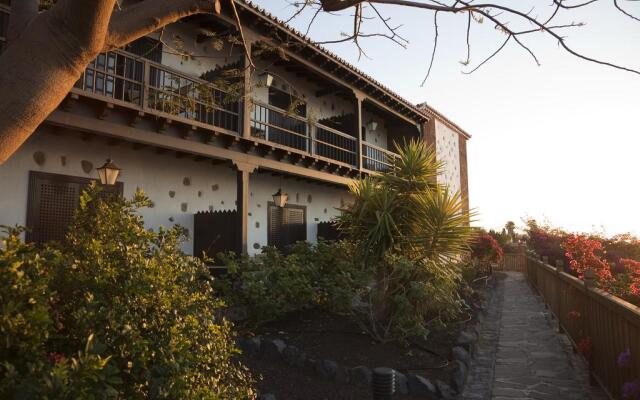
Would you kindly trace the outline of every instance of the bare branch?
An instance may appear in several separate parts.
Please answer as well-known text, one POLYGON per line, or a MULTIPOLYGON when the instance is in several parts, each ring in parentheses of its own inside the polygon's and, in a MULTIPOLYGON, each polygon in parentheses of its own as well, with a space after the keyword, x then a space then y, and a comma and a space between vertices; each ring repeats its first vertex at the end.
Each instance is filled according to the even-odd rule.
POLYGON ((637 21, 640 21, 640 18, 637 17, 628 12, 619 6, 618 0, 614 0, 613 2, 615 7, 621 12, 625 15, 637 21))
POLYGON ((467 72, 463 71, 464 74, 470 74, 476 71, 486 63, 498 54, 507 44, 512 37, 511 35, 508 35, 506 39, 499 48, 483 61, 474 68, 471 70, 467 72))
MULTIPOLYGON (((541 20, 536 16, 532 16, 533 8, 526 13, 510 7, 495 3, 474 3, 470 1, 456 0, 451 6, 438 0, 417 1, 413 0, 319 0, 325 11, 337 11, 346 9, 353 6, 358 6, 363 3, 374 4, 384 4, 416 8, 438 12, 443 12, 456 14, 468 11, 467 24, 467 59, 463 64, 468 63, 470 58, 470 24, 472 18, 482 22, 474 17, 474 13, 493 22, 497 28, 508 35, 507 40, 498 48, 502 50, 512 37, 515 43, 526 51, 539 66, 539 61, 532 49, 525 45, 519 36, 541 31, 558 42, 563 49, 570 54, 583 60, 625 71, 640 74, 640 70, 593 58, 571 48, 566 42, 566 38, 555 32, 556 29, 580 27, 585 24, 575 23, 556 25, 550 25, 551 21, 557 16, 560 9, 571 10, 581 8, 593 4, 599 0, 590 0, 575 4, 566 4, 565 0, 553 0, 553 13, 545 20, 541 20), (509 28, 510 21, 504 19, 508 17, 514 17, 518 20, 530 23, 534 28, 520 31, 509 28)), ((618 0, 614 0, 614 5, 618 11, 635 20, 640 21, 640 18, 635 16, 621 7, 618 0)), ((486 60, 472 70, 475 70, 488 61, 486 60)), ((326 43, 334 43, 339 41, 327 41, 326 43)), ((350 37, 342 41, 356 38, 350 37)), ((494 53, 489 59, 495 57, 494 53)), ((383 21, 386 19, 380 16, 383 21)))
POLYGON ((249 47, 245 38, 243 29, 241 21, 235 4, 235 0, 229 0, 230 3, 233 10, 234 16, 236 20, 238 30, 240 34, 241 39, 244 48, 245 54, 249 63, 250 67, 255 68, 255 66, 252 60, 249 47))
POLYGON ((437 10, 435 13, 434 11, 434 26, 435 30, 434 43, 433 49, 427 73, 421 85, 423 87, 428 78, 431 72, 431 71, 434 61, 437 48, 439 33, 437 20, 438 12, 437 10))

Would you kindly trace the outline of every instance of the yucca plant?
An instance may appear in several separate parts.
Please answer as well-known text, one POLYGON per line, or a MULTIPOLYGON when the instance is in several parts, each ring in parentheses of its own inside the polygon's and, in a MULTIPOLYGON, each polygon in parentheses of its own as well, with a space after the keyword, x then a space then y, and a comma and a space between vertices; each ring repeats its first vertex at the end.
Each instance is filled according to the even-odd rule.
POLYGON ((460 277, 457 267, 458 258, 467 251, 472 232, 469 226, 470 215, 464 209, 460 193, 451 193, 449 189, 438 184, 437 177, 444 164, 436 159, 435 152, 423 142, 413 140, 396 147, 398 157, 389 160, 390 166, 388 172, 354 181, 349 188, 355 199, 352 204, 343 210, 338 220, 338 227, 353 241, 357 243, 362 259, 376 270, 375 278, 368 301, 367 314, 367 329, 379 340, 387 340, 410 335, 426 333, 425 318, 448 318, 457 312, 459 303, 457 294, 460 277))

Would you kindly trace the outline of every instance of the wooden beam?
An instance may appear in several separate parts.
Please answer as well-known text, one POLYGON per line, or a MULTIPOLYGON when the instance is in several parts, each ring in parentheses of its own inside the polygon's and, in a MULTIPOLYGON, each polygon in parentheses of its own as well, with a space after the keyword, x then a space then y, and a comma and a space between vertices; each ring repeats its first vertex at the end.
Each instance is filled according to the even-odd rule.
POLYGON ((135 127, 142 119, 145 115, 145 113, 141 111, 134 111, 130 119, 129 124, 130 126, 135 127))
POLYGON ((100 105, 97 117, 99 119, 104 119, 108 117, 113 109, 114 109, 114 104, 106 102, 100 105))
POLYGON ((337 86, 329 86, 315 92, 315 96, 318 97, 322 97, 328 95, 334 94, 339 92, 344 91, 344 88, 337 86))
POLYGON ((268 158, 264 158, 257 155, 244 153, 230 149, 226 149, 195 141, 188 141, 168 135, 158 135, 153 132, 105 120, 101 120, 57 110, 50 114, 46 121, 48 124, 72 129, 76 131, 92 133, 105 136, 120 138, 127 141, 140 143, 146 145, 158 146, 213 158, 224 159, 235 161, 245 161, 270 170, 280 171, 313 179, 346 186, 353 180, 308 168, 301 165, 293 165, 268 158))

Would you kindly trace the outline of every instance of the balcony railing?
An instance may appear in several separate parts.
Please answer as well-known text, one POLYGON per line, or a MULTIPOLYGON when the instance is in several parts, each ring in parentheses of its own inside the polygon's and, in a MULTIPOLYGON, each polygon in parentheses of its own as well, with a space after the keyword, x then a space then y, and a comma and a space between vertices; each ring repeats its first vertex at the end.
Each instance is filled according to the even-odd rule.
POLYGON ((390 169, 394 158, 397 157, 397 154, 383 148, 364 142, 362 144, 362 158, 363 168, 375 172, 383 172, 390 169))
POLYGON ((316 156, 329 159, 351 166, 357 165, 357 139, 342 132, 309 120, 294 113, 283 110, 273 106, 258 102, 254 102, 251 119, 251 136, 278 144, 316 156))
MULTIPOLYGON (((237 136, 242 132, 241 106, 238 101, 228 101, 229 94, 207 81, 189 76, 162 65, 121 50, 115 50, 101 54, 89 64, 74 87, 74 92, 85 96, 108 101, 114 104, 208 129, 212 129, 237 136)), ((277 145, 352 168, 358 166, 358 156, 362 157, 363 169, 375 172, 386 171, 390 166, 390 160, 395 154, 385 149, 366 143, 358 150, 358 139, 340 131, 295 114, 267 104, 254 102, 251 112, 251 136, 277 145)))
POLYGON ((206 128, 213 126, 228 133, 237 135, 239 131, 239 102, 227 101, 228 94, 207 81, 185 75, 164 66, 126 52, 118 50, 102 53, 88 65, 83 74, 74 87, 91 95, 108 98, 121 105, 166 116, 170 118, 206 128))

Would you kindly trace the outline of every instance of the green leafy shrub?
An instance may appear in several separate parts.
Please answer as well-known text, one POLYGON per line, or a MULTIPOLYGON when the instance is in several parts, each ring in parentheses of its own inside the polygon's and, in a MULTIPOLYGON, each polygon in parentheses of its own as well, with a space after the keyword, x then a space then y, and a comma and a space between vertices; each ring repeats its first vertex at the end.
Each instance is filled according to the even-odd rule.
POLYGON ((75 351, 66 355, 56 352, 51 342, 56 334, 51 307, 54 295, 50 288, 50 270, 63 266, 63 258, 59 252, 49 249, 38 250, 32 245, 23 243, 19 237, 22 229, 6 228, 0 246, 0 336, 2 340, 0 347, 0 399, 41 399, 94 398, 98 393, 100 398, 115 398, 116 392, 112 386, 121 383, 114 368, 108 365, 110 358, 95 354, 92 334, 82 340, 86 343, 75 351))
POLYGON ((361 320, 366 321, 368 330, 376 339, 384 341, 427 332, 425 322, 434 316, 444 319, 454 316, 460 308, 458 290, 461 277, 457 266, 458 258, 469 250, 468 244, 472 234, 468 225, 470 216, 464 211, 461 196, 435 183, 443 163, 437 161, 434 151, 428 148, 424 142, 411 141, 396 149, 400 157, 389 160, 392 165, 388 172, 355 181, 350 188, 355 200, 353 204, 343 211, 338 220, 339 226, 349 240, 357 245, 357 258, 373 268, 375 280, 370 292, 364 299, 369 303, 361 320))
POLYGON ((371 275, 354 258, 353 246, 344 241, 330 242, 325 240, 312 245, 306 242, 299 242, 285 255, 271 247, 265 247, 262 254, 257 257, 226 255, 225 260, 228 270, 227 276, 216 281, 217 287, 231 306, 241 306, 246 308, 250 324, 259 324, 279 318, 292 311, 313 307, 319 307, 335 312, 349 312, 353 301, 370 280, 371 275))
MULTIPOLYGON (((30 397, 21 391, 21 382, 30 379, 55 394, 47 398, 206 399, 254 399, 250 375, 233 357, 237 351, 234 347, 230 324, 219 316, 222 303, 213 296, 212 279, 200 260, 183 254, 178 248, 185 232, 177 228, 155 232, 147 230, 136 210, 149 204, 149 200, 140 192, 131 200, 112 198, 108 201, 99 200, 97 189, 93 188, 82 195, 76 218, 64 242, 51 249, 38 250, 29 245, 20 244, 14 234, 4 241, 12 242, 0 255, 1 275, 9 274, 20 252, 28 254, 25 264, 33 271, 30 276, 39 276, 36 293, 8 293, 17 302, 30 304, 32 297, 39 308, 35 315, 23 313, 28 321, 43 333, 21 339, 24 346, 36 343, 40 353, 37 361, 44 365, 37 374, 20 367, 28 353, 2 353, 2 390, 20 398, 43 398, 40 394, 30 397), (18 367, 7 368, 8 362, 18 367)), ((3 308, 3 319, 11 325, 20 320, 12 310, 3 308)))

